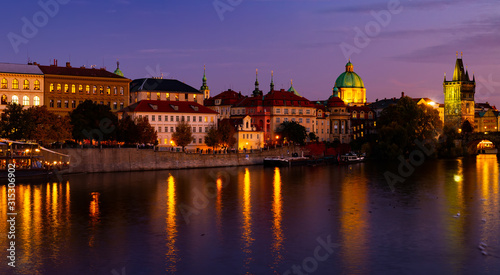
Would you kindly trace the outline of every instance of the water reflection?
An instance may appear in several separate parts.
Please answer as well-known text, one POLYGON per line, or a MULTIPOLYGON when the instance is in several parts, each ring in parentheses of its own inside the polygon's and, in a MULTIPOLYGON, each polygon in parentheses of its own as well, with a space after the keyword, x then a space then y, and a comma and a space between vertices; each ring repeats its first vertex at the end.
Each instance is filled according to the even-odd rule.
POLYGON ((223 189, 222 180, 220 176, 216 181, 217 194, 216 201, 216 209, 217 221, 217 225, 218 233, 221 234, 222 232, 222 187, 223 189))
POLYGON ((277 166, 274 171, 273 192, 273 202, 272 206, 273 218, 273 242, 271 250, 274 256, 274 264, 273 268, 276 268, 280 264, 283 259, 283 243, 284 239, 282 227, 282 211, 283 207, 282 203, 282 186, 280 170, 277 166))
POLYGON ((177 263, 179 259, 178 254, 178 248, 176 247, 177 235, 178 235, 176 217, 176 191, 175 180, 173 176, 169 175, 167 182, 167 205, 166 228, 166 244, 167 248, 166 259, 166 269, 167 273, 175 273, 177 270, 177 263))
POLYGON ((498 218, 500 211, 500 195, 499 190, 500 186, 499 167, 498 159, 496 155, 478 155, 476 161, 476 179, 477 183, 482 188, 478 188, 478 195, 479 199, 477 203, 480 205, 481 221, 479 222, 483 224, 483 229, 480 237, 483 242, 489 244, 498 238, 498 228, 500 228, 500 221, 498 218))
MULTIPOLYGON (((366 177, 360 176, 345 176, 342 182, 341 199, 341 235, 343 240, 342 249, 343 261, 345 265, 345 270, 347 274, 357 274, 362 271, 367 272, 364 268, 364 263, 366 263, 368 257, 367 253, 368 241, 367 233, 369 224, 368 217, 368 198, 367 181, 366 177)), ((361 173, 364 171, 357 170, 353 173, 361 173)))
POLYGON ((100 219, 99 203, 99 199, 100 193, 98 192, 92 192, 91 195, 92 199, 90 203, 89 210, 90 221, 89 219, 90 226, 90 230, 91 232, 89 238, 89 244, 87 244, 91 247, 94 247, 95 243, 95 235, 100 219))
POLYGON ((250 264, 253 260, 251 247, 254 240, 252 236, 251 201, 251 190, 250 173, 248 168, 245 168, 243 183, 243 212, 242 210, 243 218, 243 227, 242 225, 243 232, 242 236, 243 242, 243 246, 242 250, 245 255, 244 266, 246 270, 250 269, 250 264))

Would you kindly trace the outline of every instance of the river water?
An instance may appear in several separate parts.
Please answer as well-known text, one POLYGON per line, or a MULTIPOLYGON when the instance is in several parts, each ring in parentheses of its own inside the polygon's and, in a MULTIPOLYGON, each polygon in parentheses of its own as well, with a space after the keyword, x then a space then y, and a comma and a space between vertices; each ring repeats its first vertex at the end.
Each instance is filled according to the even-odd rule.
MULTIPOLYGON (((264 168, 260 166, 148 172, 114 173, 66 176, 63 181, 25 184, 19 181, 17 187, 16 253, 15 268, 8 266, 7 254, 9 225, 5 222, 0 223, 1 274, 270 274, 498 274, 500 269, 500 211, 499 162, 496 155, 482 155, 475 157, 450 160, 427 160, 401 183, 396 183, 392 191, 384 176, 386 170, 398 174, 398 163, 363 163, 344 166, 328 165, 324 166, 284 168, 264 168)), ((2 217, 6 218, 7 188, 4 184, 1 188, 0 202, 2 217)))

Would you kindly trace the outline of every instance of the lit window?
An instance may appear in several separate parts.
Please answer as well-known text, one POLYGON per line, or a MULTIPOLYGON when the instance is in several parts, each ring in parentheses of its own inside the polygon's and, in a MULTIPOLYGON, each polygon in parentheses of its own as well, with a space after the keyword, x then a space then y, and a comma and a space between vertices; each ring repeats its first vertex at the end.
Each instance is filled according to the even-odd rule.
POLYGON ((54 91, 54 85, 52 82, 49 87, 49 91, 52 92, 54 91))
POLYGON ((24 106, 28 106, 30 101, 28 96, 23 96, 23 104, 24 106))
POLYGON ((89 94, 90 92, 90 85, 86 85, 86 93, 89 94))
POLYGON ((157 100, 161 100, 161 94, 159 91, 157 94, 157 100))
POLYGON ((69 104, 68 100, 65 100, 64 104, 64 108, 69 108, 69 104))
POLYGON ((28 80, 24 80, 23 85, 23 90, 29 90, 29 81, 28 80))
POLYGON ((97 88, 97 87, 95 84, 93 87, 93 94, 96 94, 97 88))
POLYGON ((122 87, 120 87, 120 95, 124 95, 124 88, 122 87))
POLYGON ((74 93, 76 93, 76 86, 74 83, 71 88, 71 92, 74 93))
POLYGON ((208 119, 205 115, 204 122, 207 122, 208 120, 208 119))
POLYGON ((7 97, 4 93, 4 95, 2 95, 1 99, 1 103, 2 105, 7 104, 8 104, 7 101, 7 97))
POLYGON ((83 85, 80 84, 79 87, 79 91, 80 93, 83 92, 83 85))
POLYGON ((60 92, 61 90, 61 84, 57 84, 57 91, 60 92))
POLYGON ((103 86, 100 86, 99 89, 100 94, 103 95, 104 94, 104 90, 103 86))
POLYGON ((3 89, 7 89, 8 84, 7 79, 3 78, 1 82, 1 88, 3 89))
POLYGON ((114 93, 114 95, 117 95, 117 87, 113 87, 114 93))
POLYGON ((12 95, 12 103, 14 103, 19 104, 19 100, 18 96, 14 95, 13 97, 12 95))
POLYGON ((107 86, 106 90, 106 94, 109 95, 111 94, 111 90, 110 86, 107 86))
MULTIPOLYGON (((39 80, 35 80, 34 85, 34 90, 40 90, 40 81, 39 80)), ((53 90, 53 85, 52 88, 53 90)))
POLYGON ((170 93, 166 93, 165 96, 166 94, 166 99, 167 101, 170 100, 170 93))
POLYGON ((147 92, 146 94, 147 100, 151 100, 151 92, 147 92))
POLYGON ((19 81, 16 79, 15 78, 12 82, 12 89, 19 89, 19 81))
POLYGON ((64 86, 64 92, 67 93, 69 92, 69 86, 70 85, 66 84, 64 86))

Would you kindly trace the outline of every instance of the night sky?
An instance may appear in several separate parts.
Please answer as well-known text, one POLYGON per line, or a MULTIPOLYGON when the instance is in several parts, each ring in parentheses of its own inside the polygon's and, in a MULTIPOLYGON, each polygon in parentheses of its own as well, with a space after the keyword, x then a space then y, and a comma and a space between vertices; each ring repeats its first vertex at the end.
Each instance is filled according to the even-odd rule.
MULTIPOLYGON (((48 15, 36 1, 17 0, 3 2, 1 18, 0 62, 25 63, 29 60, 47 65, 57 58, 60 66, 69 60, 73 66, 94 65, 114 71, 118 59, 125 76, 132 79, 163 74, 164 78, 176 78, 196 88, 200 88, 204 63, 207 69, 208 85, 213 96, 229 88, 250 96, 255 78, 255 69, 259 68, 259 82, 264 93, 269 90, 270 73, 273 69, 276 88, 289 89, 291 78, 297 91, 310 100, 325 99, 331 95, 335 79, 344 71, 348 56, 354 65, 354 69, 364 81, 369 102, 386 97, 399 97, 402 91, 413 97, 428 97, 443 103, 442 81, 445 71, 451 79, 457 51, 462 52, 470 74, 475 73, 477 82, 476 102, 490 102, 500 107, 500 7, 497 0, 412 1, 408 0, 360 1, 283 0, 267 1, 245 0, 163 0, 105 0, 97 1, 75 0, 58 0, 58 11, 48 15), (39 26, 34 34, 32 30, 23 32, 23 17, 39 26), (17 36, 18 44, 12 47, 11 38, 17 36), (351 53, 344 53, 340 45, 351 49, 351 53), (370 41, 360 38, 366 34, 370 41), (374 14, 380 15, 377 23, 374 14)), ((40 0, 45 3, 57 0, 40 0)))

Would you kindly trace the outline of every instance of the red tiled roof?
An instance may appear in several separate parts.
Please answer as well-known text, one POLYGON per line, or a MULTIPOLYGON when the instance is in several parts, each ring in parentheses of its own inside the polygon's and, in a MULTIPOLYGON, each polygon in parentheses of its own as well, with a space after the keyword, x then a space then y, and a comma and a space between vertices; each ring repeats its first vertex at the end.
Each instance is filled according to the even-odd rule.
POLYGON ((62 75, 76 76, 89 77, 101 77, 110 78, 127 79, 127 78, 117 75, 104 69, 99 69, 91 68, 93 69, 86 68, 68 67, 48 66, 38 65, 43 74, 62 75))
POLYGON ((345 103, 338 97, 333 97, 333 96, 328 99, 327 104, 328 107, 344 107, 345 105, 345 103))
POLYGON ((314 104, 306 98, 297 95, 292 92, 288 92, 282 89, 278 91, 273 90, 262 97, 264 107, 265 106, 286 106, 307 107, 314 107, 314 104))
POLYGON ((230 89, 228 90, 223 92, 213 97, 207 98, 209 99, 204 100, 204 105, 207 106, 215 106, 215 100, 220 98, 221 102, 221 103, 217 105, 235 105, 239 103, 247 96, 243 96, 240 91, 240 93, 238 93, 230 89))
POLYGON ((150 112, 173 113, 198 113, 213 114, 217 114, 217 112, 195 102, 183 101, 172 101, 150 100, 143 100, 133 104, 119 111, 120 112, 150 112))

